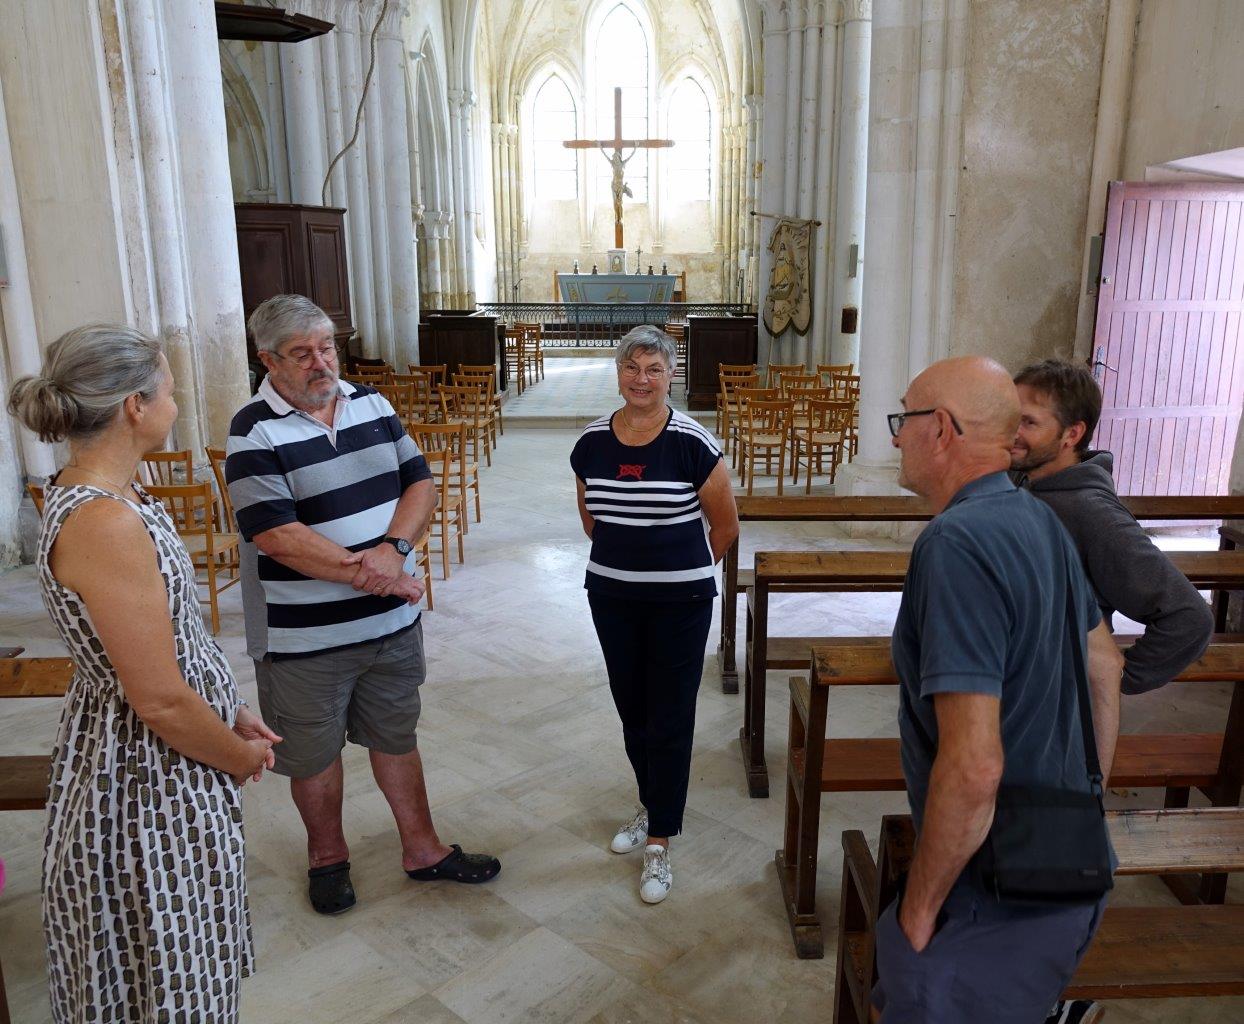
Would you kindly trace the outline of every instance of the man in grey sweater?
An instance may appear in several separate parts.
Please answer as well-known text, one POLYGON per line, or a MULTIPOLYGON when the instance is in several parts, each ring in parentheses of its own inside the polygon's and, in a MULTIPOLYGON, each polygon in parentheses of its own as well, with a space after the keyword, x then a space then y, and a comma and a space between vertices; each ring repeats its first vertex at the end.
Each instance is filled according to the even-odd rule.
MULTIPOLYGON (((1013 478, 1052 508, 1073 539, 1108 627, 1116 610, 1145 626, 1143 636, 1127 651, 1121 685, 1124 693, 1136 694, 1162 687, 1205 652, 1214 625, 1208 603, 1146 534, 1118 498, 1112 477, 1113 459, 1110 453, 1088 449, 1101 412, 1101 392, 1088 369, 1055 359, 1027 366, 1014 379, 1021 402, 1021 422, 1011 450, 1013 478)), ((1101 1018, 1101 1006, 1091 1000, 1060 1001, 1051 1011, 1046 1024, 1094 1024, 1101 1018)))
POLYGON ((1025 368, 1014 378, 1021 400, 1021 422, 1012 450, 1012 470, 1019 483, 1052 508, 1074 540, 1107 624, 1116 610, 1145 626, 1143 635, 1126 653, 1122 690, 1134 695, 1163 686, 1204 653, 1214 625, 1207 602, 1146 534, 1118 498, 1112 476, 1112 454, 1088 449, 1100 415, 1102 394, 1086 367, 1051 359, 1025 368))

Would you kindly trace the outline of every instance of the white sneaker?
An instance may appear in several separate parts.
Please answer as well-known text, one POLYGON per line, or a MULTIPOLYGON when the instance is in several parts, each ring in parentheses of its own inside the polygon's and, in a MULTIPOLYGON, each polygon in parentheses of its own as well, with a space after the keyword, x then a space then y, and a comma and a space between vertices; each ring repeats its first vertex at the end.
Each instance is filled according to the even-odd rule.
POLYGON ((642 807, 638 807, 634 816, 627 822, 620 826, 610 844, 612 852, 623 854, 628 853, 644 845, 647 840, 648 820, 648 811, 642 807))
POLYGON ((672 875, 668 847, 649 843, 644 849, 644 866, 641 875, 640 896, 646 904, 655 904, 664 900, 672 887, 672 875))

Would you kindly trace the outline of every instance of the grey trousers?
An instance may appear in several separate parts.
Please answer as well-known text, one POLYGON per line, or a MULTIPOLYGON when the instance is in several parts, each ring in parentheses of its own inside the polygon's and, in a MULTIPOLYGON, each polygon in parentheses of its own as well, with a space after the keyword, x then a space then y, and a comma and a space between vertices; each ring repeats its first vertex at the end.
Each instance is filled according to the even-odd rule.
POLYGON ((897 922, 897 902, 890 905, 878 920, 876 932, 876 961, 880 979, 872 996, 885 1024, 1042 1024, 1073 975, 1099 925, 1106 900, 1091 904, 1047 909, 1003 905, 962 882, 953 888, 943 907, 942 923, 925 949, 916 954, 897 922))

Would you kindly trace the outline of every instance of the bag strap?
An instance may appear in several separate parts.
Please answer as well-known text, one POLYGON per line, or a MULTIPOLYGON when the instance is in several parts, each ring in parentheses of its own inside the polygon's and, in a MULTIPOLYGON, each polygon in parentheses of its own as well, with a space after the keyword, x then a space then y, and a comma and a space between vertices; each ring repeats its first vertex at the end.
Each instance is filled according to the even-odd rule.
POLYGON ((1079 714, 1083 736, 1086 766, 1093 793, 1101 800, 1103 793, 1103 777, 1099 761, 1092 718, 1092 709, 1084 654, 1080 640, 1082 633, 1075 611, 1074 588, 1069 574, 1068 579, 1066 610, 1074 673, 1077 685, 1079 714))

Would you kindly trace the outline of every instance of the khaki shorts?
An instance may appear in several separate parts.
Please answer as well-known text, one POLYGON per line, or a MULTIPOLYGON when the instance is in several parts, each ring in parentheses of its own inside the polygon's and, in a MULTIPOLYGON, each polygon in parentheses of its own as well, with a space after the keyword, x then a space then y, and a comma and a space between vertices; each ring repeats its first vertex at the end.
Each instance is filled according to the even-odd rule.
POLYGON ((295 778, 308 778, 325 770, 337 759, 346 741, 387 754, 402 755, 416 749, 416 730, 421 708, 419 689, 425 678, 422 621, 393 636, 318 655, 255 662, 260 708, 266 723, 284 739, 274 747, 276 773, 295 778))

